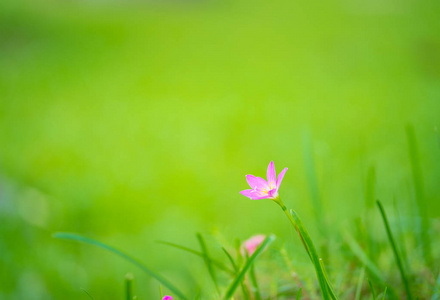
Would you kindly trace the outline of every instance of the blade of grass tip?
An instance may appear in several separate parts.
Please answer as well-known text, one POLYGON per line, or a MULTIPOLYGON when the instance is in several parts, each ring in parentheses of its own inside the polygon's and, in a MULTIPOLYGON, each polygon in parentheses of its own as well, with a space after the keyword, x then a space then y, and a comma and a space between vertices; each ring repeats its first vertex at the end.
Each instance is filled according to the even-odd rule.
POLYGON ((93 298, 85 289, 81 288, 79 289, 82 290, 89 298, 93 300, 93 298))
POLYGON ((363 281, 364 281, 365 272, 365 268, 364 266, 361 270, 359 278, 355 295, 355 300, 359 300, 361 295, 363 281))
POLYGON ((431 243, 429 235, 429 228, 430 226, 425 203, 426 199, 425 198, 423 176, 419 156, 416 137, 415 130, 413 126, 410 124, 406 126, 407 141, 408 139, 409 154, 411 165, 414 188, 415 188, 416 200, 420 214, 421 218, 421 239, 424 258, 428 268, 431 268, 433 260, 432 255, 431 243))
POLYGON ((374 300, 376 300, 376 296, 375 291, 372 284, 370 280, 368 278, 368 282, 370 289, 373 299, 374 300))
MULTIPOLYGON (((204 256, 204 254, 203 253, 184 246, 179 245, 174 243, 163 241, 156 241, 157 243, 169 246, 188 252, 203 258, 204 256)), ((226 272, 232 275, 234 274, 234 271, 225 266, 224 264, 216 260, 212 259, 211 260, 212 264, 216 266, 217 268, 226 272)))
POLYGON ((405 288, 407 296, 408 299, 411 300, 412 298, 411 292, 409 286, 400 256, 398 251, 397 246, 393 237, 385 211, 380 201, 377 201, 377 204, 382 217, 387 234, 389 240, 393 250, 396 261, 397 264, 400 272, 401 278, 405 288))
POLYGON ((301 220, 294 210, 290 210, 291 217, 292 215, 295 223, 299 234, 302 239, 308 252, 312 262, 315 268, 316 275, 317 275, 320 288, 322 296, 324 300, 333 299, 329 292, 328 284, 323 272, 316 249, 310 237, 301 220))
POLYGON ((90 238, 84 237, 80 235, 72 233, 66 233, 61 232, 53 234, 53 237, 59 239, 70 240, 92 245, 99 247, 115 254, 121 257, 135 265, 162 284, 180 298, 184 300, 188 299, 181 291, 170 282, 166 279, 143 264, 143 263, 127 254, 113 247, 106 244, 90 238))
POLYGON ((233 281, 232 281, 227 290, 223 298, 224 299, 230 299, 233 295, 240 282, 242 282, 246 273, 254 262, 261 252, 275 240, 275 236, 273 235, 269 235, 262 243, 249 258, 244 264, 244 265, 233 281))
POLYGON ((234 260, 228 251, 223 247, 222 248, 222 249, 225 254, 228 258, 232 266, 234 271, 237 272, 238 270, 238 268, 234 260))
POLYGON ((323 258, 319 258, 319 262, 323 272, 330 294, 330 295, 332 298, 333 299, 337 299, 337 297, 333 287, 329 279, 322 259, 323 258))
POLYGON ((126 300, 133 300, 133 291, 132 293, 133 285, 132 287, 134 277, 133 276, 132 274, 128 273, 125 277, 125 284, 126 296, 126 300))
POLYGON ((220 293, 220 288, 219 290, 216 274, 214 269, 212 265, 212 263, 205 241, 203 237, 200 233, 197 233, 197 238, 199 242, 202 251, 205 264, 208 270, 208 272, 213 282, 218 293, 219 295, 220 293))
MULTIPOLYGON (((225 253, 231 263, 232 266, 236 273, 235 273, 236 275, 239 271, 239 268, 230 254, 223 246, 222 248, 223 252, 225 253)), ((243 281, 240 283, 243 295, 243 297, 245 300, 249 300, 250 298, 249 292, 248 291, 243 281)))
POLYGON ((301 299, 302 289, 303 288, 300 288, 297 293, 296 296, 296 300, 300 300, 301 299))
POLYGON ((387 291, 387 286, 386 286, 384 291, 383 294, 382 300, 385 300, 386 295, 387 291))

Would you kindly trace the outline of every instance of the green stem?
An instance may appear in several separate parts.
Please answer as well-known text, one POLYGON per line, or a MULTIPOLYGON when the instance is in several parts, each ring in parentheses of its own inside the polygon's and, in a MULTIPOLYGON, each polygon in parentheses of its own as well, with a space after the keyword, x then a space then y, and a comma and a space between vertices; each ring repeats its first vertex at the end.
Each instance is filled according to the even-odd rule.
POLYGON ((279 197, 273 200, 280 206, 287 216, 289 220, 297 231, 313 265, 314 265, 316 274, 318 278, 319 283, 323 299, 330 299, 337 300, 337 297, 334 292, 322 266, 318 255, 311 239, 308 233, 297 214, 292 210, 288 211, 282 200, 279 197))
POLYGON ((309 250, 302 236, 299 231, 298 227, 295 221, 280 198, 279 197, 276 199, 274 199, 274 203, 275 202, 280 205, 280 206, 288 218, 289 220, 297 231, 298 234, 309 257, 312 261, 312 258, 309 250))
POLYGON ((398 268, 400 272, 401 278, 405 288, 408 300, 411 300, 412 298, 409 285, 399 253, 399 252, 390 228, 389 222, 384 209, 380 201, 377 201, 377 204, 381 213, 385 227, 388 237, 389 240, 392 247, 398 268))

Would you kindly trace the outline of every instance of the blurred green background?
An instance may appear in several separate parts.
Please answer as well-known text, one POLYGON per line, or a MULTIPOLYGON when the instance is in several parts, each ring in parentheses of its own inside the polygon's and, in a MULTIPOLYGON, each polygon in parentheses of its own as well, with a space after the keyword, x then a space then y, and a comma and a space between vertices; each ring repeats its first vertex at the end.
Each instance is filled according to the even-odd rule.
POLYGON ((220 243, 232 244, 234 238, 245 239, 256 233, 275 233, 295 254, 293 260, 300 266, 307 258, 280 210, 270 201, 251 201, 238 193, 247 186, 244 175, 249 174, 265 177, 267 164, 273 159, 278 172, 285 167, 289 168, 280 191, 285 203, 299 212, 310 229, 317 236, 316 222, 306 165, 313 157, 319 191, 331 237, 346 223, 364 213, 365 176, 370 165, 376 168, 376 196, 390 206, 394 196, 405 214, 410 214, 414 193, 405 127, 409 122, 415 126, 430 218, 440 217, 440 145, 436 127, 440 125, 440 3, 433 1, 382 1, 334 0, 325 2, 303 1, 201 1, 49 1, 1 0, 0 8, 0 299, 88 299, 81 287, 98 299, 122 299, 124 275, 128 272, 134 272, 139 299, 150 299, 158 294, 157 283, 124 261, 99 249, 51 238, 55 231, 75 232, 107 242, 136 256, 187 290, 206 285, 207 277, 201 261, 185 253, 157 244, 155 240, 166 240, 197 248, 196 232, 202 232, 216 252, 220 243))

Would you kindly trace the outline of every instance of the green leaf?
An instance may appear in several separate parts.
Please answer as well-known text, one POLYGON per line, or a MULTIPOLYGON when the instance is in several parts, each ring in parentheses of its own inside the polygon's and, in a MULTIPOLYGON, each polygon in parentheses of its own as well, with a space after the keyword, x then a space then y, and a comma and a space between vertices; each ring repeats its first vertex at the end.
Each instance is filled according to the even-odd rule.
MULTIPOLYGON (((163 241, 157 241, 157 243, 158 243, 176 248, 193 254, 203 258, 204 256, 204 254, 203 253, 184 246, 179 245, 174 243, 163 241)), ((217 267, 218 268, 228 273, 233 275, 234 273, 235 272, 224 265, 224 264, 218 261, 211 258, 211 263, 217 267)))
MULTIPOLYGON (((234 274, 238 274, 239 270, 239 268, 230 254, 223 246, 222 249, 228 258, 236 273, 234 274)), ((243 281, 240 283, 243 295, 243 298, 246 300, 250 299, 249 293, 243 281)))
POLYGON ((365 272, 365 268, 364 266, 361 270, 361 272, 359 278, 355 295, 355 300, 359 300, 361 295, 363 281, 364 281, 365 272))
POLYGON ((255 300, 261 300, 261 297, 258 284, 255 273, 254 265, 252 264, 250 268, 249 275, 250 280, 252 287, 253 293, 254 291, 255 300))
POLYGON ((370 280, 368 278, 368 282, 370 289, 370 290, 372 294, 373 300, 376 300, 376 296, 375 291, 372 284, 370 280))
POLYGON ((387 291, 387 287, 385 287, 385 289, 383 293, 383 298, 381 299, 385 300, 386 295, 387 291))
POLYGON ((218 286, 216 274, 214 269, 212 265, 212 261, 209 255, 209 254, 205 241, 203 237, 200 233, 197 233, 197 238, 201 247, 202 252, 205 264, 208 270, 208 272, 213 282, 218 293, 220 295, 220 291, 218 286))
POLYGON ((401 278, 405 288, 407 296, 407 299, 411 300, 412 298, 408 281, 407 280, 405 272, 400 255, 389 225, 388 219, 386 215, 385 211, 380 201, 376 201, 379 208, 384 224, 387 234, 389 240, 393 250, 396 261, 397 264, 400 272, 401 278))
POLYGON ((298 291, 296 296, 296 300, 300 300, 301 299, 302 289, 301 287, 298 291))
POLYGON ((233 295, 235 291, 238 286, 243 280, 246 273, 254 262, 255 260, 264 249, 275 240, 275 236, 273 235, 269 235, 256 250, 249 258, 245 263, 244 265, 233 281, 232 281, 227 290, 223 298, 224 299, 230 299, 233 295))
POLYGON ((293 216, 295 224, 301 239, 302 239, 307 251, 308 252, 315 269, 321 291, 322 296, 324 300, 337 299, 335 295, 331 295, 329 291, 329 284, 326 279, 323 269, 322 269, 318 254, 309 234, 308 233, 301 220, 297 214, 294 210, 290 210, 290 214, 293 216))
POLYGON ((60 239, 71 240, 79 242, 96 246, 102 248, 111 252, 121 257, 135 265, 149 275, 154 278, 161 283, 176 295, 180 298, 184 300, 188 299, 181 291, 170 282, 166 279, 143 264, 143 263, 127 254, 113 247, 103 243, 90 238, 84 237, 80 235, 72 233, 66 233, 61 232, 53 234, 53 237, 60 239))

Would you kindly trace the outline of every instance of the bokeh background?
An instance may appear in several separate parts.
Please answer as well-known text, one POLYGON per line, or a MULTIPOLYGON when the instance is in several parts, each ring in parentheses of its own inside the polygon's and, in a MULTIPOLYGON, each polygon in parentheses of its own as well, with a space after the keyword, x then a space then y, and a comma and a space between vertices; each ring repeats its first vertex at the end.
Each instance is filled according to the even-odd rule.
POLYGON ((0 299, 88 299, 82 288, 98 299, 123 299, 123 278, 128 271, 134 273, 137 294, 141 300, 158 296, 158 284, 131 265, 100 249, 52 238, 54 231, 74 232, 106 242, 132 254, 188 291, 200 286, 212 289, 203 262, 189 254, 155 243, 161 239, 197 248, 196 231, 204 234, 213 252, 220 252, 220 244, 232 245, 234 238, 245 239, 256 233, 276 233, 279 244, 291 249, 295 266, 309 266, 305 253, 279 208, 268 201, 251 201, 238 193, 247 187, 244 175, 249 174, 265 177, 267 164, 273 159, 278 170, 289 167, 280 191, 285 203, 299 212, 314 237, 319 237, 314 201, 321 201, 330 241, 365 212, 365 185, 368 169, 375 167, 376 196, 390 208, 395 198, 404 216, 411 215, 414 199, 414 191, 405 125, 412 124, 417 140, 429 216, 434 220, 440 216, 440 140, 436 129, 440 124, 440 2, 407 0, 255 1, 243 0, 79 1, 2 0, 0 9, 0 299))

